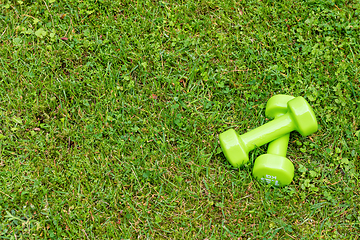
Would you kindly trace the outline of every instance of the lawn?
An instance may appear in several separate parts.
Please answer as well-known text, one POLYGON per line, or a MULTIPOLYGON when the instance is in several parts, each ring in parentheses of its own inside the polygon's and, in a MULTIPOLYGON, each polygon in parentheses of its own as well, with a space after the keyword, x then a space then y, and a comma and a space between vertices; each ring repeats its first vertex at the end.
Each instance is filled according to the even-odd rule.
POLYGON ((0 6, 0 239, 273 239, 358 239, 360 234, 360 128, 359 124, 360 108, 360 3, 355 0, 296 0, 292 1, 248 0, 198 0, 194 1, 106 0, 42 0, 4 1, 0 6), (218 140, 219 134, 232 127, 242 134, 267 122, 264 106, 270 97, 279 93, 303 97, 311 104, 318 119, 319 131, 305 138, 295 131, 291 133, 287 156, 295 165, 295 177, 290 185, 278 189, 254 180, 251 173, 255 158, 267 151, 267 145, 251 150, 249 163, 239 169, 233 168, 223 155, 218 140))

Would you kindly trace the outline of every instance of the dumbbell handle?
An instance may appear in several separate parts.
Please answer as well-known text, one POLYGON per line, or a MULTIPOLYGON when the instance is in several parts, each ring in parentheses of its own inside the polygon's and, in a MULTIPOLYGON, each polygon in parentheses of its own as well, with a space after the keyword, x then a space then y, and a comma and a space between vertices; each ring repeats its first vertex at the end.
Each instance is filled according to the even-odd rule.
POLYGON ((267 153, 270 154, 286 157, 288 143, 289 141, 290 134, 285 134, 279 138, 269 143, 267 153))
MULTIPOLYGON (((250 151, 257 147, 261 146, 278 138, 286 134, 288 134, 292 131, 297 129, 289 113, 287 113, 282 116, 275 119, 265 124, 246 133, 240 136, 246 146, 248 151, 250 151)), ((286 150, 285 153, 286 155, 286 150)))

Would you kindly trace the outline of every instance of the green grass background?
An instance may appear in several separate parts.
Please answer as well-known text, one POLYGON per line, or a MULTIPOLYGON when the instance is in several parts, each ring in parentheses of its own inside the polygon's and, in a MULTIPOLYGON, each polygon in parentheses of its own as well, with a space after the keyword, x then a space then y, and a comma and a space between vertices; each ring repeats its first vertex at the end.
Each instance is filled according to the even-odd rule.
POLYGON ((0 238, 6 239, 224 239, 358 239, 360 231, 359 166, 359 126, 360 84, 359 80, 360 28, 360 5, 358 1, 330 0, 279 1, 261 0, 132 1, 84 0, 4 1, 0 3, 0 238), (285 188, 271 188, 252 179, 251 168, 256 157, 266 152, 266 145, 250 152, 251 162, 239 170, 228 164, 218 145, 218 134, 233 127, 241 134, 266 122, 264 107, 270 97, 280 93, 306 97, 316 112, 320 129, 308 138, 295 132, 291 134, 288 156, 293 162, 296 170, 293 182, 285 188))

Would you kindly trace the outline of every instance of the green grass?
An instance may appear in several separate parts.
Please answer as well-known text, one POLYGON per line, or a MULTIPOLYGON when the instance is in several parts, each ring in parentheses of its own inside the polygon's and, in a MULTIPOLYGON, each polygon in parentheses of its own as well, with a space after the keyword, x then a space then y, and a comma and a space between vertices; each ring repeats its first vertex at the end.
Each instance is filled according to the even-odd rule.
POLYGON ((331 0, 281 1, 230 0, 166 1, 49 0, 39 1, 26 0, 22 1, 1 1, 0 10, 0 238, 5 239, 166 239, 358 239, 360 231, 359 165, 360 65, 360 4, 356 1, 331 0), (265 123, 264 109, 267 99, 279 93, 303 96, 311 103, 318 117, 319 131, 307 138, 295 132, 291 134, 288 156, 293 162, 296 170, 293 182, 285 188, 272 188, 253 180, 251 173, 253 161, 267 149, 263 146, 250 153, 251 162, 239 170, 228 164, 218 145, 218 134, 230 128, 242 133, 265 123))

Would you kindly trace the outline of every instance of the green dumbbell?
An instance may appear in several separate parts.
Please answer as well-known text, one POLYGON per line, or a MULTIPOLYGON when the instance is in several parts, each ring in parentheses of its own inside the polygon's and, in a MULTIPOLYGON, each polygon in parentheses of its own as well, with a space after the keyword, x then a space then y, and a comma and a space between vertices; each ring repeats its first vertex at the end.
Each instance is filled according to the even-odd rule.
POLYGON ((256 147, 261 146, 295 130, 299 132, 303 136, 307 136, 315 132, 318 128, 316 117, 311 107, 303 97, 297 97, 287 102, 287 113, 265 124, 242 135, 237 134, 234 129, 230 129, 220 134, 219 137, 221 147, 225 156, 232 166, 239 167, 249 161, 248 153, 256 147))
MULTIPOLYGON (((269 184, 272 184, 279 187, 284 186, 290 184, 293 178, 294 174, 294 167, 291 161, 285 157, 286 155, 289 139, 290 134, 285 134, 279 138, 269 143, 268 148, 267 154, 264 154, 258 157, 255 161, 253 169, 253 175, 256 179, 261 180, 269 184)), ((268 100, 266 107, 265 113, 266 117, 273 118, 277 118, 285 114, 288 110, 287 106, 287 102, 295 98, 293 96, 285 95, 276 95, 268 100)))

